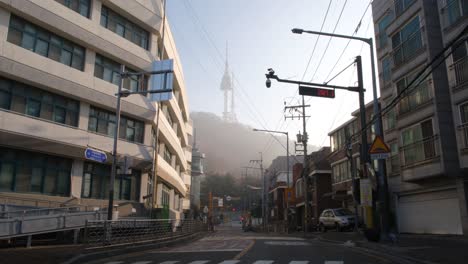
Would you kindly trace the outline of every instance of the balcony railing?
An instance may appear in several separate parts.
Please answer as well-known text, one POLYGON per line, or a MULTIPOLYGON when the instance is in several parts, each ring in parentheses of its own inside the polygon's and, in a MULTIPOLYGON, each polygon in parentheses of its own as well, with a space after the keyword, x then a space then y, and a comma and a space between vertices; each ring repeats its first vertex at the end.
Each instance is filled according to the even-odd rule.
POLYGON ((458 127, 461 143, 460 141, 462 149, 468 149, 468 123, 467 123, 458 127))
POLYGON ((417 31, 412 34, 409 38, 399 45, 393 49, 393 53, 394 65, 397 66, 402 64, 408 61, 413 57, 419 53, 417 52, 423 48, 422 36, 421 33, 421 29, 418 29, 417 31))
POLYGON ((400 151, 402 158, 401 162, 403 167, 410 166, 415 164, 421 162, 427 161, 439 157, 439 140, 438 136, 432 136, 422 140, 402 147, 400 151))
POLYGON ((450 27, 450 26, 459 21, 462 17, 467 15, 468 13, 468 0, 447 0, 447 5, 441 9, 441 13, 443 18, 444 28, 450 27))
POLYGON ((433 96, 430 88, 429 81, 424 81, 416 87, 405 96, 399 103, 398 111, 398 115, 402 115, 410 112, 417 108, 421 105, 431 100, 433 96))
POLYGON ((455 82, 454 83, 455 87, 456 87, 468 82, 468 56, 467 56, 455 62, 450 66, 450 70, 453 71, 454 75, 455 82))

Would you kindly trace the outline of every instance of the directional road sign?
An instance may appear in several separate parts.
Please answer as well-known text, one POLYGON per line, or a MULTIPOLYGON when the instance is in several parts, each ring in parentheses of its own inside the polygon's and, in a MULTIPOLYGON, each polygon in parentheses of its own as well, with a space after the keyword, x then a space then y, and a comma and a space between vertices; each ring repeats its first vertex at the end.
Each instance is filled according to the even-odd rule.
POLYGON ((107 157, 106 153, 101 151, 90 148, 87 148, 85 151, 85 158, 91 160, 102 163, 104 163, 107 161, 107 157))

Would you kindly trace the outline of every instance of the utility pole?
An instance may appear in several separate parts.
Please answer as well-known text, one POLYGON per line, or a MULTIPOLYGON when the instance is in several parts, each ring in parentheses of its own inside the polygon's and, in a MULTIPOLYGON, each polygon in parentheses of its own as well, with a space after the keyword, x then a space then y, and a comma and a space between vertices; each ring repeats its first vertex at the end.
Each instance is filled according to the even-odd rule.
POLYGON ((351 166, 351 173, 353 190, 353 196, 355 219, 354 231, 357 232, 358 230, 359 217, 358 212, 358 204, 357 191, 356 170, 356 166, 354 162, 353 153, 352 141, 348 131, 345 128, 346 146, 346 155, 351 166))
POLYGON ((251 163, 257 163, 261 166, 260 167, 262 182, 262 225, 265 231, 267 227, 268 217, 268 212, 267 214, 268 208, 268 197, 266 187, 267 189, 267 185, 264 173, 263 166, 263 159, 262 152, 260 152, 260 159, 258 160, 250 160, 251 163))
MULTIPOLYGON (((298 135, 298 141, 303 143, 303 168, 302 173, 304 189, 304 202, 305 200, 304 209, 304 232, 306 233, 308 232, 309 216, 309 212, 308 208, 309 204, 308 185, 308 181, 307 162, 308 162, 307 155, 307 145, 308 137, 306 127, 306 118, 311 116, 306 116, 306 107, 310 107, 310 105, 305 105, 305 99, 302 95, 302 105, 292 106, 285 106, 285 111, 288 109, 296 111, 300 111, 300 114, 299 118, 302 118, 303 124, 303 132, 302 136, 298 135)), ((294 114, 290 116, 285 116, 285 119, 290 118, 294 119, 294 114)))

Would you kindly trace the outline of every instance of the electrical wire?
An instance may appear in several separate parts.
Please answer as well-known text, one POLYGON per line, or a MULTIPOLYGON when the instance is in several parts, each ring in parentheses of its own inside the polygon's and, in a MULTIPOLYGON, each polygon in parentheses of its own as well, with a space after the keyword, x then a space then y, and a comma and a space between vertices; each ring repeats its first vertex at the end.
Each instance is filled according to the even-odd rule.
POLYGON ((403 99, 406 94, 416 88, 424 81, 426 81, 426 78, 451 55, 457 47, 463 44, 468 40, 468 36, 462 37, 463 35, 468 33, 468 26, 465 26, 465 28, 441 51, 422 69, 420 70, 409 84, 397 94, 387 106, 382 109, 367 122, 364 128, 362 128, 350 138, 353 140, 360 136, 365 131, 372 125, 373 125, 379 116, 383 116, 389 112, 403 99), (449 50, 450 50, 447 55, 443 55, 449 50), (416 81, 418 81, 416 85, 416 81), (415 84, 413 88, 413 84, 415 84), (436 64, 433 66, 431 65, 436 64))
MULTIPOLYGON (((325 55, 328 49, 331 42, 332 37, 329 37, 329 39, 326 47, 321 57, 313 75, 311 79, 312 82, 318 70, 319 69, 325 55)), ((332 33, 336 33, 335 32, 339 23, 341 19, 345 8, 348 1, 349 0, 346 0, 344 3, 337 21, 332 32, 332 33)))

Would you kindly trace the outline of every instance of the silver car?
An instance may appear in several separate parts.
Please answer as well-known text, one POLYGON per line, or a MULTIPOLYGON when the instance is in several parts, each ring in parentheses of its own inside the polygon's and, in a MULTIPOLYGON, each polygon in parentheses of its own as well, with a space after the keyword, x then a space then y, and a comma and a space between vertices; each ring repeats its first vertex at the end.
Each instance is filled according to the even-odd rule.
POLYGON ((324 232, 328 229, 336 229, 338 232, 345 229, 352 228, 354 226, 356 219, 355 215, 349 210, 344 208, 339 208, 335 209, 327 209, 323 211, 319 218, 319 230, 324 232))

